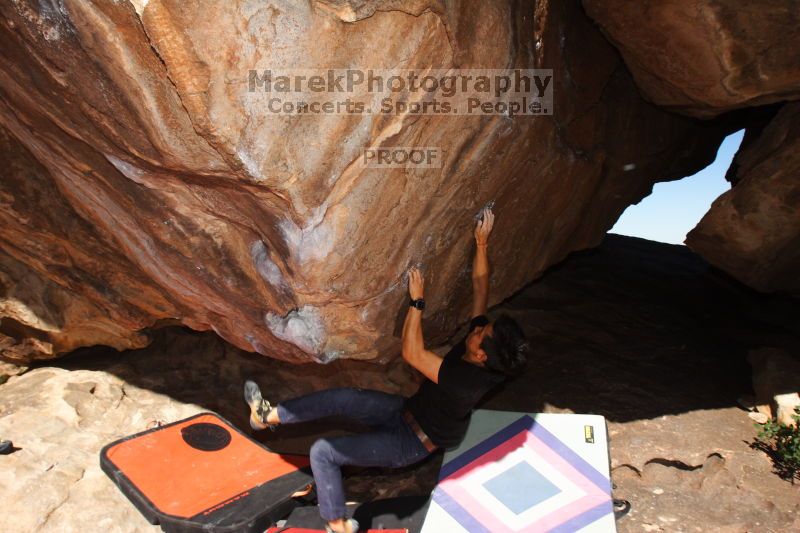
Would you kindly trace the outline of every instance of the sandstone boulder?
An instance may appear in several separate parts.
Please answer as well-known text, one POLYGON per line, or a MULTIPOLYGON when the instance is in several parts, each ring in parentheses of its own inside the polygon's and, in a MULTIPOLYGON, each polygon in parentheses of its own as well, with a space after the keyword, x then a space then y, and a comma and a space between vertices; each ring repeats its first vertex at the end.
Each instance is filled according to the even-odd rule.
POLYGON ((763 291, 786 291, 800 294, 800 102, 784 105, 755 140, 742 147, 735 157, 733 178, 735 186, 714 201, 708 212, 687 236, 686 244, 714 265, 723 269, 750 286, 763 291))
POLYGON ((800 36, 800 10, 793 0, 772 0, 755 4, 731 0, 706 0, 689 3, 678 0, 632 2, 584 0, 586 11, 620 52, 637 85, 648 100, 666 109, 692 116, 708 118, 745 108, 740 114, 747 129, 745 140, 727 177, 735 187, 716 200, 704 218, 688 236, 687 245, 715 265, 751 287, 764 291, 798 291, 800 287, 800 210, 797 148, 800 136, 797 126, 798 104, 790 102, 800 98, 800 49, 796 45, 800 36), (782 110, 770 121, 776 107, 782 110))
POLYGON ((795 0, 771 0, 759 2, 744 2, 740 0, 705 0, 694 2, 679 0, 648 0, 633 2, 622 0, 583 0, 586 10, 620 51, 638 86, 650 101, 678 112, 700 117, 712 117, 734 109, 800 98, 800 11, 795 0))
POLYGON ((200 330, 212 330, 239 348, 293 361, 396 356, 400 322, 406 299, 404 273, 411 264, 422 262, 427 272, 426 333, 430 342, 440 342, 468 317, 472 216, 492 200, 498 215, 490 254, 494 267, 491 304, 500 301, 574 250, 595 246, 625 208, 648 194, 654 182, 681 178, 707 165, 730 126, 675 116, 645 103, 617 54, 576 1, 313 1, 308 3, 209 1, 202 7, 177 0, 114 2, 75 0, 52 2, 21 0, 0 5, 0 123, 3 159, 1 256, 3 358, 19 361, 52 357, 84 345, 107 344, 121 349, 145 345, 149 327, 178 323, 200 330), (277 66, 300 68, 553 68, 554 114, 548 117, 395 115, 274 116, 248 90, 248 72, 277 66), (355 164, 366 146, 435 146, 445 155, 441 169, 372 169, 355 164))
POLYGON ((763 423, 767 420, 774 417, 779 423, 789 426, 797 426, 793 417, 796 408, 800 407, 800 361, 784 350, 772 348, 762 348, 748 352, 748 360, 753 370, 753 389, 755 393, 754 406, 760 415, 764 415, 763 423))

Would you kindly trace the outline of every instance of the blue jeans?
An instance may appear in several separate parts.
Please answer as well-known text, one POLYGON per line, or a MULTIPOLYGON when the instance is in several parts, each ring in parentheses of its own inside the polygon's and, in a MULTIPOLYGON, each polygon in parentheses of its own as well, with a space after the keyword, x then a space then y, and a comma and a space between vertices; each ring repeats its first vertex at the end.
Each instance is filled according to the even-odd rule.
POLYGON ((372 432, 319 439, 312 445, 310 452, 310 462, 317 489, 318 502, 322 518, 329 521, 346 517, 345 497, 340 467, 344 465, 368 466, 401 467, 420 461, 430 453, 401 416, 405 397, 377 391, 354 388, 336 388, 316 392, 280 403, 277 407, 280 424, 303 422, 330 416, 343 416, 373 427, 372 432))

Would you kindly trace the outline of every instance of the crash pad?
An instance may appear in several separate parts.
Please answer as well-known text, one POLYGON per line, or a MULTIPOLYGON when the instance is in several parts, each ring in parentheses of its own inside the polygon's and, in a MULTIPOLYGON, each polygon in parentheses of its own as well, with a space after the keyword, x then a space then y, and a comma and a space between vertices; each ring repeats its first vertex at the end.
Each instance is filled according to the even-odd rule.
POLYGON ((224 419, 213 413, 202 413, 189 418, 123 438, 104 447, 101 452, 101 467, 151 524, 160 524, 163 530, 169 532, 216 531, 263 532, 266 527, 290 512, 297 505, 290 496, 313 482, 307 457, 277 454, 245 435, 224 419))
POLYGON ((475 410, 467 433, 460 447, 445 452, 438 482, 422 526, 422 533, 460 533, 583 532, 616 532, 612 503, 606 423, 603 417, 595 415, 522 413, 486 410, 475 410))

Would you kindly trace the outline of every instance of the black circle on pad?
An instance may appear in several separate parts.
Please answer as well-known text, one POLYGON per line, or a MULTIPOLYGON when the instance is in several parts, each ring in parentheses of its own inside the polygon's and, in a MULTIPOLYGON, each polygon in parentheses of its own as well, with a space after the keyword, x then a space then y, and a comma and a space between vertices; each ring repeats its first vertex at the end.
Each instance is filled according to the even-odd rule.
POLYGON ((195 423, 181 429, 181 434, 185 442, 193 448, 204 451, 218 451, 228 446, 232 440, 231 433, 226 429, 218 425, 209 423, 195 423))

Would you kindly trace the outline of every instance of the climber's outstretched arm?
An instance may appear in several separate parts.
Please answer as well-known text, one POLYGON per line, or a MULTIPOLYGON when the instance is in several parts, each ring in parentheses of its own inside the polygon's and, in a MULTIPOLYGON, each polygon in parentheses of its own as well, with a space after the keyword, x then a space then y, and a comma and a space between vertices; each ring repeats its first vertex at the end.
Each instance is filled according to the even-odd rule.
POLYGON ((484 208, 481 214, 481 218, 477 223, 474 232, 476 247, 472 269, 473 303, 471 317, 474 317, 486 314, 488 302, 489 286, 488 238, 493 226, 494 216, 490 208, 484 208))

